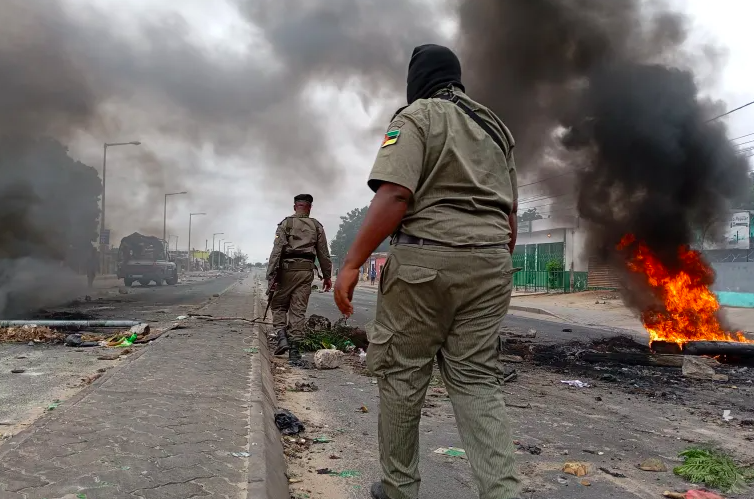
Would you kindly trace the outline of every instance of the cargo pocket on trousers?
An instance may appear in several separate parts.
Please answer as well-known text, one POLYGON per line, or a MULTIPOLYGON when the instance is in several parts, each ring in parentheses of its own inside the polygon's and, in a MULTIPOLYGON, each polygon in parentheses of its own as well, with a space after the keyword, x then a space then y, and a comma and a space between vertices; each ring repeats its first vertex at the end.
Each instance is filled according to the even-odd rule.
POLYGON ((412 265, 400 265, 396 272, 398 279, 409 284, 420 284, 432 281, 437 277, 437 270, 429 268, 412 265))
POLYGON ((367 338, 369 342, 366 361, 367 367, 372 374, 381 378, 385 377, 385 372, 391 365, 393 360, 392 358, 391 345, 394 334, 393 331, 377 321, 373 321, 366 326, 367 338))

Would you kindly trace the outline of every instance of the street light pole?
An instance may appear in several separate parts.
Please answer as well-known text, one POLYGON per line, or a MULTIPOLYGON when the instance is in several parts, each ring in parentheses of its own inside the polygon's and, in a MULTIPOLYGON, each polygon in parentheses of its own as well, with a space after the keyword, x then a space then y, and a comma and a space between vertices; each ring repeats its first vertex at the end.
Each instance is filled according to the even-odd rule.
POLYGON ((195 213, 190 213, 190 220, 188 234, 188 250, 189 266, 188 270, 191 271, 193 263, 193 252, 191 246, 191 233, 192 217, 197 216, 206 215, 206 213, 200 212, 195 213))
POLYGON ((216 259, 217 266, 219 269, 220 257, 221 251, 220 251, 223 246, 222 245, 222 241, 223 243, 224 239, 219 239, 218 244, 218 251, 217 249, 218 256, 217 254, 216 259))
MULTIPOLYGON (((215 251, 215 236, 220 235, 224 235, 224 233, 220 232, 222 233, 215 233, 214 232, 212 241, 213 239, 212 253, 216 252, 215 251)), ((215 259, 214 255, 211 254, 212 258, 210 258, 210 267, 213 271, 215 268, 214 263, 215 259)))
POLYGON ((133 145, 138 146, 142 143, 138 141, 131 141, 129 142, 109 143, 105 142, 103 145, 103 157, 102 180, 101 212, 100 221, 100 231, 99 235, 100 239, 100 248, 102 263, 102 267, 101 272, 104 273, 105 269, 105 254, 104 247, 106 246, 102 241, 105 228, 106 202, 106 171, 107 147, 133 145))
POLYGON ((183 195, 187 194, 186 190, 181 192, 167 193, 164 196, 164 209, 163 230, 163 240, 167 239, 166 238, 166 212, 167 200, 168 196, 183 195))

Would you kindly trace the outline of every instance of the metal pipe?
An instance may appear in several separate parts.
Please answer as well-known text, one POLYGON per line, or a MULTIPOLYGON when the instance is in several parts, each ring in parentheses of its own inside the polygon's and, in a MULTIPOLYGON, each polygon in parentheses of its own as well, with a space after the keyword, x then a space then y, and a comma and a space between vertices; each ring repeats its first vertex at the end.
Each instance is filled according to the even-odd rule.
POLYGON ((128 328, 142 324, 142 321, 126 320, 35 320, 28 319, 24 320, 0 320, 0 327, 17 327, 27 325, 34 325, 42 327, 90 327, 94 328, 98 327, 111 328, 128 328))

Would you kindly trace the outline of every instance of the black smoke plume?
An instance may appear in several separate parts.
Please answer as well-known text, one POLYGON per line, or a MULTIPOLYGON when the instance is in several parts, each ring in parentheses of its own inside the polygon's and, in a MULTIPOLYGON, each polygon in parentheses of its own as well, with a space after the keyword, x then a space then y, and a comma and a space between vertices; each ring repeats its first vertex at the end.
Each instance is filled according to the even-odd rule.
MULTIPOLYGON (((466 0, 460 6, 465 78, 470 93, 495 109, 517 137, 517 164, 524 170, 551 170, 536 177, 554 179, 541 185, 552 194, 564 180, 562 172, 571 172, 579 217, 588 224, 590 235, 589 253, 610 260, 617 269, 625 269, 624 257, 615 247, 627 232, 646 243, 670 269, 678 268, 678 248, 694 243, 694 233, 720 217, 748 185, 746 160, 736 154, 722 121, 709 121, 722 107, 701 97, 698 82, 705 81, 721 62, 721 51, 709 46, 693 51, 686 17, 669 9, 666 2, 634 0, 466 0)), ((636 290, 636 296, 627 296, 629 303, 637 305, 644 290, 636 290)))

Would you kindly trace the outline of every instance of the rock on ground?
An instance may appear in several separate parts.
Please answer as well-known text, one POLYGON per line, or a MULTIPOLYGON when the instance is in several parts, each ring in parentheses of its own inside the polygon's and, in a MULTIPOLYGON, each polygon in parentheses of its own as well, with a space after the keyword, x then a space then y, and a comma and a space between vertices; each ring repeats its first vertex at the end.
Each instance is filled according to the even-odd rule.
POLYGON ((339 367, 343 360, 344 355, 341 351, 330 349, 321 349, 316 352, 314 356, 314 361, 316 369, 334 369, 339 367))

